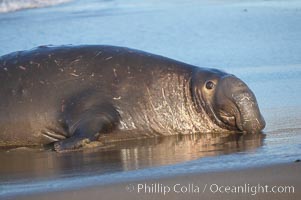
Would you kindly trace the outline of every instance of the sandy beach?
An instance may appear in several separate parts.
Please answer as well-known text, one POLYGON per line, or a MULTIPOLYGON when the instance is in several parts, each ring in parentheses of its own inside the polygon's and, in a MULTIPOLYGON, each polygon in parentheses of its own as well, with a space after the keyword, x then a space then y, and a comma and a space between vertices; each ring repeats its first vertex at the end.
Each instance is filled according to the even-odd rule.
POLYGON ((234 170, 221 172, 189 174, 180 176, 171 177, 156 179, 142 179, 138 181, 129 182, 125 182, 117 184, 97 186, 75 190, 51 193, 44 193, 15 198, 25 200, 46 200, 50 199, 63 200, 67 199, 80 200, 88 198, 92 200, 105 199, 123 199, 127 200, 134 199, 219 199, 272 199, 276 200, 281 199, 301 199, 301 166, 300 162, 293 163, 285 164, 239 170, 234 170))

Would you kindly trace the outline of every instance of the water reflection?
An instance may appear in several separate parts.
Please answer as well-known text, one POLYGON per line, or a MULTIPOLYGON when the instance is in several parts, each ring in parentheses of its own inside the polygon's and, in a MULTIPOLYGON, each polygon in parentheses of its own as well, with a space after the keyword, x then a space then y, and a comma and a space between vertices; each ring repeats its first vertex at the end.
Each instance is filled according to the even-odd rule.
POLYGON ((112 143, 105 148, 66 153, 61 154, 48 150, 26 150, 4 151, 0 152, 0 158, 1 162, 0 169, 0 182, 13 181, 24 179, 39 179, 100 174, 138 169, 156 166, 172 164, 197 159, 208 156, 214 156, 236 152, 246 152, 255 151, 258 147, 263 146, 264 134, 231 135, 211 134, 194 134, 196 135, 175 136, 151 138, 147 139, 133 140, 112 143))

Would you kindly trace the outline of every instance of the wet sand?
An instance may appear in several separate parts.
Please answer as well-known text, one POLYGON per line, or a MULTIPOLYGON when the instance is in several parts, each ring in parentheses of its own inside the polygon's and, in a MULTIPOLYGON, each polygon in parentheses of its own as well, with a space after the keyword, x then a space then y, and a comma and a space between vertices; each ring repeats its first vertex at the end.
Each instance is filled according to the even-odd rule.
POLYGON ((126 200, 139 199, 271 199, 275 200, 280 199, 288 199, 292 200, 301 198, 301 162, 285 164, 239 170, 234 170, 222 172, 202 173, 191 174, 173 177, 154 179, 142 179, 138 181, 120 183, 116 184, 95 186, 82 189, 51 193, 44 193, 26 196, 17 199, 28 200, 26 199, 36 200, 45 200, 49 199, 64 200, 68 199, 77 200, 87 199, 91 200, 106 199, 122 199, 126 200), (231 190, 225 189, 227 185, 231 190), (217 191, 217 185, 221 192, 217 191), (236 187, 241 185, 241 188, 236 187))

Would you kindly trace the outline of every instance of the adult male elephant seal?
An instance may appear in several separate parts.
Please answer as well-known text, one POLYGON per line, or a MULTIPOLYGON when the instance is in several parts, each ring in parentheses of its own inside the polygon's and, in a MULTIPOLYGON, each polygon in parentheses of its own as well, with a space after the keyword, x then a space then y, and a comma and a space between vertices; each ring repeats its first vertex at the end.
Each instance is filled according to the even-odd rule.
POLYGON ((103 133, 111 134, 129 131, 143 132, 152 135, 187 134, 201 132, 223 132, 227 131, 258 132, 264 128, 265 122, 261 115, 254 95, 244 82, 234 76, 215 69, 200 68, 153 54, 127 48, 120 47, 93 45, 84 46, 62 46, 58 47, 44 46, 28 51, 21 51, 5 55, 0 58, 0 146, 14 146, 37 145, 53 143, 56 151, 65 151, 80 148, 85 144, 98 139, 103 133))

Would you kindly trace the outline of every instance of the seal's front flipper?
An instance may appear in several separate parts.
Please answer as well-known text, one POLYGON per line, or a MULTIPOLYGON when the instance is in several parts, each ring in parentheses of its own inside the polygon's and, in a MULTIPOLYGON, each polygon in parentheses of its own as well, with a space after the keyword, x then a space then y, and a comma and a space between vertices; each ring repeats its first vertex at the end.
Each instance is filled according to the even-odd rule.
POLYGON ((91 108, 88 110, 84 111, 80 114, 74 116, 70 118, 67 118, 67 124, 71 137, 57 142, 54 145, 55 150, 59 152, 68 151, 73 151, 79 149, 83 147, 87 144, 98 139, 99 134, 103 134, 111 132, 115 128, 119 122, 119 114, 116 109, 112 106, 107 104, 104 104, 91 108))
POLYGON ((77 150, 81 148, 86 144, 90 143, 90 140, 87 138, 80 138, 72 137, 67 139, 54 143, 54 147, 55 151, 60 152, 65 152, 77 150))

